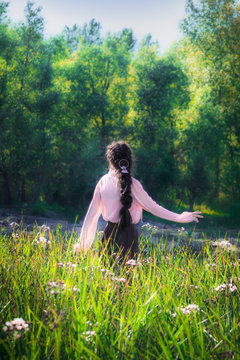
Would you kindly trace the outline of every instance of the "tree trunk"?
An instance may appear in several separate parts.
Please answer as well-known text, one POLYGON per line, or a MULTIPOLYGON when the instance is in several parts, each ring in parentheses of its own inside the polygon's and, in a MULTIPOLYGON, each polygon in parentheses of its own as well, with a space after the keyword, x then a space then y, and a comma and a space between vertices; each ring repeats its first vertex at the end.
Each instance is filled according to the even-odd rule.
POLYGON ((10 183, 7 171, 3 171, 2 174, 4 181, 4 204, 6 205, 10 205, 12 201, 10 186, 10 183))
POLYGON ((192 212, 193 210, 195 199, 195 197, 192 193, 190 200, 189 211, 192 212))
POLYGON ((25 181, 26 180, 22 179, 21 188, 21 199, 20 197, 21 202, 26 202, 26 198, 25 185, 25 181))
POLYGON ((101 151, 102 155, 104 155, 106 150, 107 141, 106 124, 105 115, 103 112, 101 118, 102 123, 101 130, 101 151))
POLYGON ((218 91, 218 104, 221 105, 222 97, 222 91, 221 86, 218 91))
POLYGON ((213 199, 218 198, 220 189, 220 175, 219 160, 219 156, 217 153, 215 161, 215 184, 213 192, 213 199))

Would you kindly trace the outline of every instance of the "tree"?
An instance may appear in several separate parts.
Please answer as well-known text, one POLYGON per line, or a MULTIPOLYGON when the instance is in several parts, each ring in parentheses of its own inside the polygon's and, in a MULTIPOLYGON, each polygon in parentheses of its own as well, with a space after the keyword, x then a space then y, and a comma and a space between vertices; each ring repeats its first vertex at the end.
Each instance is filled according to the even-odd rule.
MULTIPOLYGON (((186 8, 187 12, 187 16, 184 20, 182 26, 183 31, 190 39, 204 54, 209 74, 208 80, 211 85, 213 101, 221 107, 225 125, 225 156, 227 156, 231 165, 227 168, 232 169, 228 173, 232 180, 232 184, 239 184, 240 180, 239 175, 240 138, 239 115, 240 54, 239 50, 240 16, 240 6, 238 2, 234 0, 200 1, 196 4, 193 0, 188 0, 186 8), (232 174, 235 174, 236 178, 232 179, 232 174)), ((220 162, 219 151, 216 152, 215 170, 217 179, 216 184, 215 195, 218 196, 220 187, 220 162)), ((237 185, 232 188, 232 199, 240 198, 239 186, 237 185)))
POLYGON ((133 69, 134 84, 132 93, 134 114, 133 125, 136 144, 137 165, 136 171, 140 174, 141 178, 151 192, 160 198, 167 200, 166 190, 174 186, 176 179, 178 173, 174 157, 175 153, 174 146, 174 142, 177 136, 175 123, 176 119, 173 113, 173 110, 181 107, 188 102, 187 78, 179 67, 168 61, 159 58, 156 44, 152 45, 148 42, 144 42, 132 65, 133 69), (149 178, 148 168, 151 168, 151 177, 149 178))
POLYGON ((215 199, 216 183, 217 182, 215 171, 215 159, 220 155, 215 153, 218 151, 222 152, 223 130, 223 121, 220 109, 218 105, 213 105, 208 97, 202 98, 201 104, 198 108, 197 112, 192 120, 188 122, 182 127, 176 144, 177 152, 177 161, 182 174, 181 185, 182 188, 186 189, 188 199, 190 204, 189 208, 191 212, 196 201, 200 202, 215 199))
MULTIPOLYGON (((25 11, 25 23, 22 23, 19 28, 14 29, 15 43, 15 51, 11 53, 11 59, 8 58, 7 67, 5 68, 7 77, 6 84, 7 90, 5 98, 4 105, 1 110, 3 119, 1 137, 2 168, 4 166, 4 174, 3 174, 6 193, 11 191, 10 179, 17 184, 17 195, 22 201, 26 201, 26 179, 33 160, 31 156, 32 137, 34 118, 33 108, 34 96, 32 92, 32 86, 35 81, 35 75, 39 60, 39 53, 38 55, 39 45, 43 36, 43 19, 40 15, 41 8, 34 9, 34 4, 28 1, 25 11)), ((11 202, 11 196, 9 192, 7 203, 11 202)))

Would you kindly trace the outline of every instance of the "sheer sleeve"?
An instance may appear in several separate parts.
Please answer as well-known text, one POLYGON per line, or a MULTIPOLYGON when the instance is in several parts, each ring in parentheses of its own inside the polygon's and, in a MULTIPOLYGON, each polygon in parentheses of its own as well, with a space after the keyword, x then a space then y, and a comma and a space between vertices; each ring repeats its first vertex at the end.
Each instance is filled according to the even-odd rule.
POLYGON ((193 216, 191 212, 183 212, 182 214, 178 214, 170 211, 157 204, 148 194, 144 189, 140 182, 136 179, 132 177, 132 195, 136 202, 145 210, 160 218, 172 221, 181 223, 185 223, 192 222, 193 220, 193 216))
POLYGON ((84 251, 88 248, 90 248, 93 242, 96 232, 98 220, 100 216, 102 208, 101 204, 100 183, 100 181, 96 186, 91 203, 90 204, 82 226, 81 232, 78 245, 77 243, 74 250, 78 251, 79 247, 84 251))

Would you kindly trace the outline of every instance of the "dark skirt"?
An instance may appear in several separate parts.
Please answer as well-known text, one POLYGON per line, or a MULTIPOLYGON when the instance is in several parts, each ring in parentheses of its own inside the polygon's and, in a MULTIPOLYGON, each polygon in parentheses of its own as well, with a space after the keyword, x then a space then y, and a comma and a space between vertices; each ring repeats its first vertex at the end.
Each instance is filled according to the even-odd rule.
POLYGON ((118 223, 107 222, 101 241, 103 246, 107 248, 109 255, 111 255, 118 252, 120 256, 123 260, 123 258, 133 259, 137 257, 138 249, 138 234, 137 229, 135 224, 132 224, 122 230, 118 223))

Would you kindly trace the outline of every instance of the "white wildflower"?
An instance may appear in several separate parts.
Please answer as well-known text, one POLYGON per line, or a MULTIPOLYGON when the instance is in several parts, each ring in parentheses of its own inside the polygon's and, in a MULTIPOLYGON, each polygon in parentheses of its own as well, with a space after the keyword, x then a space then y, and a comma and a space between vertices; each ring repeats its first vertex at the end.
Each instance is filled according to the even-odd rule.
POLYGON ((143 225, 142 224, 141 228, 147 230, 147 231, 151 231, 153 232, 159 230, 159 229, 156 225, 152 225, 149 223, 147 223, 143 225))
POLYGON ((74 293, 75 292, 79 292, 79 290, 75 285, 73 288, 74 293))
MULTIPOLYGON (((59 294, 61 290, 62 291, 71 291, 71 288, 66 285, 63 280, 59 280, 56 282, 49 281, 49 282, 44 285, 47 286, 47 292, 48 290, 50 294, 59 294)), ((79 290, 75 285, 72 289, 73 292, 79 292, 79 290)))
POLYGON ((167 310, 167 313, 168 311, 170 315, 174 317, 178 316, 177 315, 177 313, 175 312, 172 313, 171 310, 167 310))
POLYGON ((138 265, 137 264, 136 260, 132 259, 128 260, 126 263, 126 265, 134 266, 138 265))
POLYGON ((190 287, 197 289, 198 289, 198 286, 190 285, 190 287))
POLYGON ((150 257, 143 259, 142 262, 145 263, 149 264, 153 262, 153 258, 151 257, 150 257))
POLYGON ((10 225, 10 227, 15 228, 19 227, 19 224, 15 222, 11 222, 10 225))
POLYGON ((212 264, 207 263, 206 266, 207 267, 211 267, 209 266, 216 267, 216 263, 210 263, 212 264))
POLYGON ((187 315, 193 312, 198 312, 200 310, 198 305, 194 304, 189 304, 189 305, 185 307, 181 306, 181 308, 180 309, 183 314, 187 315))
POLYGON ((23 329, 26 331, 30 330, 29 329, 28 326, 29 326, 27 322, 21 318, 16 318, 11 321, 7 321, 4 326, 3 329, 4 332, 15 330, 19 331, 23 329))
POLYGON ((125 283, 127 281, 125 280, 127 279, 123 278, 112 277, 112 281, 120 282, 121 284, 121 282, 125 283))
POLYGON ((76 264, 69 262, 65 265, 69 268, 72 267, 72 268, 76 268, 78 266, 76 264))
POLYGON ((44 223, 42 226, 38 226, 38 228, 44 231, 47 231, 48 230, 49 232, 50 228, 50 227, 45 225, 44 223))
POLYGON ((226 289, 227 285, 225 283, 223 284, 218 286, 213 290, 216 291, 224 291, 222 290, 226 289))
POLYGON ((229 241, 225 240, 219 239, 219 241, 212 241, 211 244, 215 247, 220 246, 218 247, 224 248, 228 250, 233 250, 233 246, 229 241))
POLYGON ((147 223, 141 226, 142 229, 147 228, 151 226, 149 223, 147 223))
POLYGON ((87 332, 83 332, 82 335, 85 339, 87 342, 91 342, 90 341, 93 336, 95 336, 95 331, 85 331, 87 332))
POLYGON ((179 234, 184 234, 182 233, 188 234, 188 233, 183 226, 182 228, 181 226, 181 229, 177 229, 177 232, 178 230, 179 234))
POLYGON ((114 273, 113 273, 106 269, 103 268, 99 270, 103 273, 105 273, 105 275, 114 276, 114 273))
POLYGON ((16 318, 12 321, 12 325, 20 325, 25 322, 24 321, 22 318, 16 318))
POLYGON ((39 243, 44 245, 52 243, 51 242, 51 241, 46 239, 45 237, 41 236, 38 237, 34 239, 35 243, 39 244, 39 243))
POLYGON ((58 265, 56 266, 60 267, 64 267, 66 265, 62 262, 60 262, 56 264, 58 265))
POLYGON ((235 285, 229 284, 229 290, 230 292, 234 292, 238 289, 237 288, 235 285))

